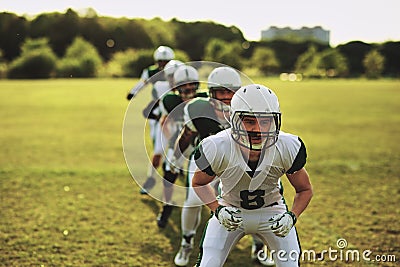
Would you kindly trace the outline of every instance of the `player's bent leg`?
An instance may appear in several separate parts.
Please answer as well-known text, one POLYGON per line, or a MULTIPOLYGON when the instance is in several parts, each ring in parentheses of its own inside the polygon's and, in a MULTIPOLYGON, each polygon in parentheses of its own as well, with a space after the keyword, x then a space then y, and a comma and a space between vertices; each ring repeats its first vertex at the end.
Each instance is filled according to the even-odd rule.
POLYGON ((269 246, 271 254, 275 262, 277 267, 292 267, 299 266, 299 260, 301 251, 300 250, 300 246, 295 226, 293 227, 287 236, 282 238, 277 236, 270 231, 264 235, 269 246))
POLYGON ((157 225, 161 228, 165 228, 168 222, 168 220, 171 214, 172 214, 173 206, 170 202, 172 197, 173 191, 173 185, 178 176, 178 174, 173 173, 170 171, 165 171, 164 173, 163 180, 164 190, 163 188, 164 194, 164 200, 166 203, 163 207, 162 211, 158 214, 157 219, 157 225))
POLYGON ((175 265, 180 266, 186 266, 188 265, 193 248, 194 244, 194 237, 201 220, 201 212, 203 203, 198 197, 193 188, 190 186, 192 177, 194 172, 189 170, 188 175, 187 180, 188 178, 187 184, 189 185, 187 189, 187 195, 182 210, 181 217, 181 221, 182 239, 180 248, 174 259, 175 265))
POLYGON ((212 216, 208 222, 205 229, 205 233, 201 241, 200 248, 200 254, 197 261, 196 266, 199 267, 218 267, 223 266, 229 254, 229 253, 239 240, 244 236, 244 232, 242 228, 240 228, 234 231, 227 231, 225 227, 221 225, 216 217, 212 216))

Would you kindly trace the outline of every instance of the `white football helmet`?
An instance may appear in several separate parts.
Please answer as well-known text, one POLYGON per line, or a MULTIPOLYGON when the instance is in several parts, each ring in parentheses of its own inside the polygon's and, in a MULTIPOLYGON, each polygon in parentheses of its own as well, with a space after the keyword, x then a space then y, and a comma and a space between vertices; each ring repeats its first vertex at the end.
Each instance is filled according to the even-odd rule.
POLYGON ((199 86, 199 76, 198 72, 194 67, 186 65, 182 65, 178 67, 174 73, 174 80, 176 88, 177 88, 180 95, 184 101, 188 100, 194 97, 199 86))
POLYGON ((153 56, 155 61, 168 61, 174 59, 175 55, 173 50, 170 47, 166 46, 159 46, 154 52, 153 56))
POLYGON ((218 98, 216 95, 216 91, 221 91, 229 90, 235 93, 241 86, 241 79, 239 73, 234 69, 230 67, 217 67, 209 74, 208 79, 208 84, 209 94, 211 98, 218 100, 219 101, 214 101, 215 107, 218 110, 224 111, 229 109, 228 103, 230 103, 231 97, 227 98, 218 98))
POLYGON ((184 63, 178 60, 171 60, 165 65, 164 70, 164 74, 167 79, 169 75, 170 76, 173 75, 176 70, 179 66, 183 65, 184 63))
POLYGON ((194 67, 186 65, 182 65, 178 67, 174 73, 174 80, 177 86, 188 83, 194 83, 192 82, 199 83, 199 76, 198 72, 194 67))
POLYGON ((277 142, 281 124, 281 116, 278 98, 272 90, 265 86, 257 84, 253 84, 251 85, 243 86, 236 92, 231 101, 231 112, 230 119, 233 139, 240 145, 252 150, 262 150, 272 146, 277 142), (256 120, 257 125, 263 124, 266 119, 270 119, 270 124, 268 129, 262 129, 264 126, 258 126, 258 131, 247 131, 242 120, 247 117, 258 119, 256 120))

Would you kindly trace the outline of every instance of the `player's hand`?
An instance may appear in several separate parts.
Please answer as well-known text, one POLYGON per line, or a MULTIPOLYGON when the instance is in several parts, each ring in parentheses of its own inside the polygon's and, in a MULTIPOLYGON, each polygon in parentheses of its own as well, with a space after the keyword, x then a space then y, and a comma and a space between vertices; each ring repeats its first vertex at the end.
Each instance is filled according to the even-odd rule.
POLYGON ((127 98, 126 96, 127 100, 131 100, 133 98, 134 94, 130 93, 128 93, 127 98))
POLYGON ((217 209, 216 208, 215 214, 221 225, 222 225, 229 231, 233 231, 235 230, 242 225, 243 220, 240 216, 240 210, 234 207, 228 207, 220 205, 217 209))
POLYGON ((272 217, 269 221, 271 224, 270 228, 275 235, 279 237, 283 237, 287 236, 291 229, 295 224, 297 220, 295 215, 293 212, 289 211, 282 214, 279 214, 272 217))

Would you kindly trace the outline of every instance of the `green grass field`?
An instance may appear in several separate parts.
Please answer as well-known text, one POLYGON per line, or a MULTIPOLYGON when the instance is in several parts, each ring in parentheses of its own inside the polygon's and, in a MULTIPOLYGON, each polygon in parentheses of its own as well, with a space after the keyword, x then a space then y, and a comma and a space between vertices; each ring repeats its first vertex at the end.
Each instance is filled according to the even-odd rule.
MULTIPOLYGON (((122 146, 122 127, 128 102, 124 97, 136 81, 125 79, 75 80, 15 81, 0 80, 0 197, 0 266, 173 266, 173 258, 180 244, 180 211, 176 208, 167 229, 159 230, 154 220, 162 204, 150 197, 139 195, 139 188, 126 167, 122 146)), ((254 80, 273 88, 280 99, 283 116, 283 130, 299 135, 307 145, 309 158, 306 166, 314 187, 314 197, 310 205, 300 218, 297 227, 303 250, 315 250, 318 254, 330 248, 337 249, 336 243, 339 238, 346 238, 348 245, 342 252, 349 250, 372 250, 371 259, 381 255, 395 255, 397 263, 370 261, 331 261, 326 254, 324 261, 306 261, 301 265, 352 266, 397 266, 400 260, 400 152, 400 81, 381 80, 375 81, 358 80, 306 81, 293 83, 264 78, 254 80)), ((149 92, 143 92, 134 100, 132 110, 137 113, 137 120, 132 122, 137 131, 132 149, 136 151, 135 175, 145 178, 148 158, 143 149, 144 120, 140 112, 150 98, 149 92)), ((250 238, 243 238, 229 257, 226 266, 254 266, 250 261, 250 238)), ((283 178, 287 202, 292 203, 293 191, 283 178)), ((207 220, 208 210, 203 208, 203 222, 207 220)), ((192 266, 197 256, 197 248, 192 257, 192 266)), ((196 240, 198 245, 200 231, 196 240)))

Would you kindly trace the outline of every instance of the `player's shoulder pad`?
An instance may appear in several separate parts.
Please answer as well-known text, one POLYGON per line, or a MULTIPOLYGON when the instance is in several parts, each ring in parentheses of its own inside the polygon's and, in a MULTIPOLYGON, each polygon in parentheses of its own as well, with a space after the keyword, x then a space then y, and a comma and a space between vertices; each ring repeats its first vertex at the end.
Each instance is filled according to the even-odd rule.
POLYGON ((283 132, 280 132, 278 139, 277 146, 279 151, 280 151, 284 161, 286 160, 290 165, 286 172, 291 174, 299 170, 305 166, 307 157, 307 153, 305 145, 301 139, 301 138, 295 135, 283 132))
POLYGON ((149 72, 159 72, 160 70, 158 66, 154 64, 154 65, 149 66, 147 69, 149 72))
POLYGON ((186 105, 190 117, 192 118, 201 117, 207 116, 207 117, 211 116, 215 117, 214 112, 215 114, 214 109, 209 100, 209 98, 201 97, 197 97, 193 99, 186 105))
POLYGON ((170 90, 169 82, 167 81, 158 81, 154 83, 154 87, 153 88, 155 92, 155 98, 160 99, 167 94, 170 90))
POLYGON ((183 101, 181 97, 173 92, 169 92, 163 97, 162 102, 164 107, 168 113, 172 112, 176 107, 182 103, 183 103, 183 101))
POLYGON ((232 155, 230 150, 231 146, 230 137, 230 133, 228 130, 224 130, 216 134, 203 139, 197 147, 194 156, 195 162, 199 169, 211 176, 215 175, 217 171, 218 174, 220 170, 221 163, 226 155, 232 155))

